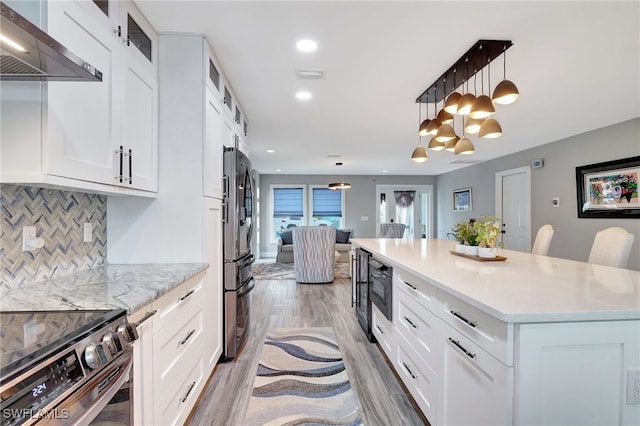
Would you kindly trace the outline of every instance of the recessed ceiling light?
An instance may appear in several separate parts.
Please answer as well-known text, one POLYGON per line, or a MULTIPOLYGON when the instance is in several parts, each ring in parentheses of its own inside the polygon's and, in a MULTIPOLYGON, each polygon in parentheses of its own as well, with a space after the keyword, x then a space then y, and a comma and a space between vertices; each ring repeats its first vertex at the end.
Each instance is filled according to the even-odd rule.
POLYGON ((311 98, 312 96, 310 92, 304 91, 300 91, 296 93, 296 98, 300 100, 307 100, 311 98))
POLYGON ((274 170, 277 172, 281 172, 283 170, 279 169, 274 170))
POLYGON ((382 170, 382 173, 386 173, 389 171, 385 170, 382 170))
POLYGON ((307 39, 297 41, 296 46, 300 51, 305 52, 311 52, 316 50, 317 48, 317 44, 315 41, 307 39))
POLYGON ((272 149, 267 149, 266 152, 269 153, 273 153, 276 152, 272 149))

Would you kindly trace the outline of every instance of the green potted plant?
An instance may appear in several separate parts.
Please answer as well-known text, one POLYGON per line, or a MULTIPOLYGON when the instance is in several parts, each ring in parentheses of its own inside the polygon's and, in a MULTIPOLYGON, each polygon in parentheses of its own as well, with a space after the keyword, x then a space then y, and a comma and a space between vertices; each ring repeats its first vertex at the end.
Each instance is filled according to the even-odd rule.
POLYGON ((456 240, 455 251, 458 253, 464 253, 465 249, 465 237, 466 229, 468 226, 468 222, 462 221, 457 223, 451 228, 452 234, 456 240))
POLYGON ((483 216, 483 220, 475 222, 474 226, 477 236, 477 242, 479 247, 478 252, 478 256, 484 258, 496 258, 496 246, 498 237, 500 233, 500 219, 493 216, 483 216))
POLYGON ((461 221, 456 224, 454 228, 454 234, 460 245, 464 244, 462 247, 456 246, 456 251, 462 253, 469 255, 477 255, 477 232, 474 227, 475 219, 471 219, 468 221, 461 221))

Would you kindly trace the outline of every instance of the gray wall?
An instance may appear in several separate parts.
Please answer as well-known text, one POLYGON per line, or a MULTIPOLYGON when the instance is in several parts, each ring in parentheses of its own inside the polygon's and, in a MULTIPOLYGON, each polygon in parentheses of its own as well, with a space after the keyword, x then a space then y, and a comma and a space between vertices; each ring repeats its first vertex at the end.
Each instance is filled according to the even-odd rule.
POLYGON ((443 238, 455 222, 485 214, 495 214, 495 172, 531 165, 533 159, 544 158, 544 168, 531 169, 531 201, 532 243, 539 227, 547 223, 551 223, 556 231, 549 252, 550 256, 586 261, 596 232, 611 226, 623 227, 636 236, 628 264, 629 269, 640 270, 640 219, 578 219, 577 214, 575 167, 640 155, 640 118, 628 121, 575 136, 438 176, 437 181, 437 237, 443 238), (473 212, 451 212, 451 190, 472 186, 473 212), (551 203, 551 197, 560 197, 560 207, 554 208, 551 203))
MULTIPOLYGON (((376 197, 376 185, 434 185, 434 194, 436 190, 436 176, 380 176, 341 176, 340 179, 352 183, 352 188, 345 191, 345 227, 354 229, 354 237, 367 238, 374 238, 376 233, 375 227, 376 197), (361 216, 369 216, 369 221, 361 221, 361 216)), ((270 185, 282 184, 326 185, 332 180, 331 176, 317 175, 286 175, 260 174, 260 216, 261 220, 260 251, 261 255, 276 251, 275 245, 270 243, 268 234, 269 226, 270 185)))

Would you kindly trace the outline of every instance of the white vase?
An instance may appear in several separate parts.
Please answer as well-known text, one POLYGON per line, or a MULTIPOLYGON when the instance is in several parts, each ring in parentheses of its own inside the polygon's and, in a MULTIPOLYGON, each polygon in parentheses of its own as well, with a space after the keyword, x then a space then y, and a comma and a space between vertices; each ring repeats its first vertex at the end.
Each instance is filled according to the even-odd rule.
POLYGON ((477 256, 478 254, 478 246, 465 246, 464 249, 464 253, 467 255, 477 256))
POLYGON ((496 248, 494 247, 479 247, 478 250, 478 256, 482 258, 495 258, 496 256, 496 248))
POLYGON ((455 252, 458 253, 465 253, 465 245, 463 244, 456 244, 455 247, 455 252))

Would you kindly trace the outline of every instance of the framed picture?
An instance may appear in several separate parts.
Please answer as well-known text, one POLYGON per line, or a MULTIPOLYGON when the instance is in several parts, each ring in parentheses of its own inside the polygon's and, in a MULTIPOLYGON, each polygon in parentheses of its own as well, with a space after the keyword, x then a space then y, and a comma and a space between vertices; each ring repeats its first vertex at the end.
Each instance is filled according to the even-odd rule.
POLYGON ((471 188, 462 188, 464 189, 453 190, 453 211, 472 211, 472 205, 471 188))
POLYGON ((640 174, 640 156, 637 156, 618 160, 576 167, 577 206, 579 218, 633 218, 640 219, 640 201, 638 191, 638 181, 640 174))

